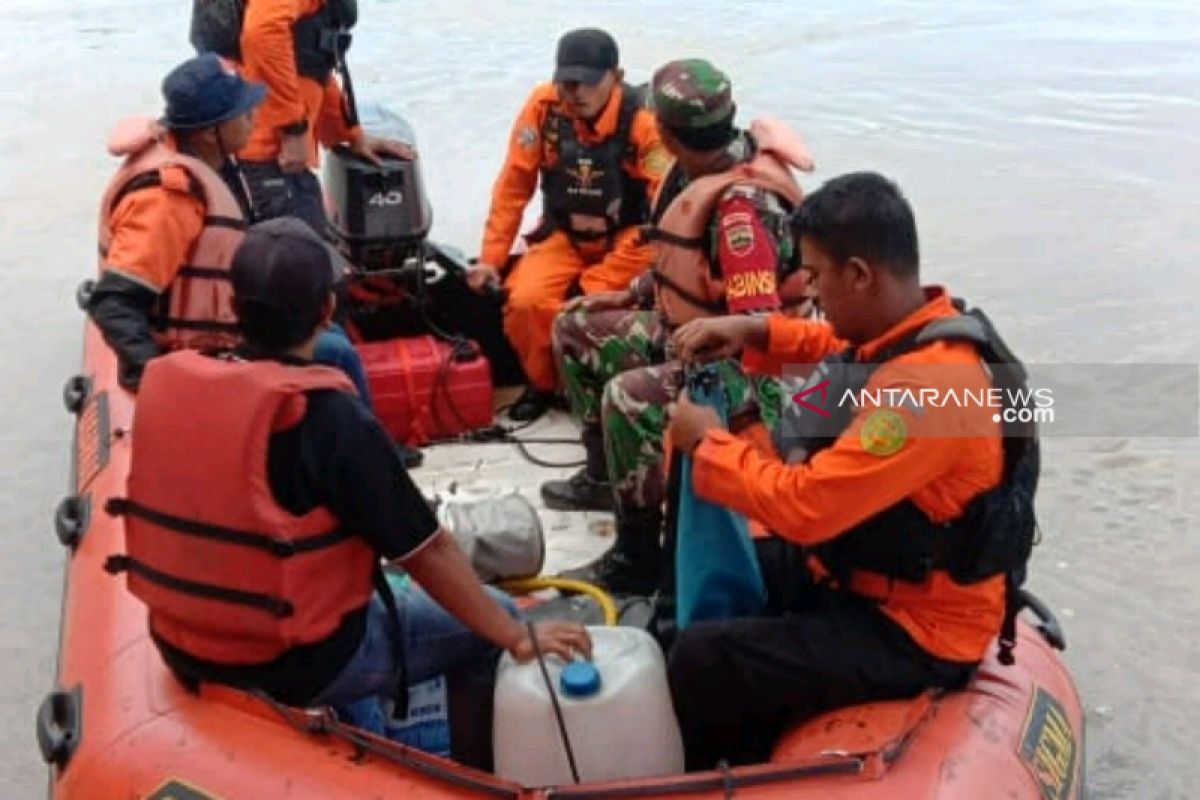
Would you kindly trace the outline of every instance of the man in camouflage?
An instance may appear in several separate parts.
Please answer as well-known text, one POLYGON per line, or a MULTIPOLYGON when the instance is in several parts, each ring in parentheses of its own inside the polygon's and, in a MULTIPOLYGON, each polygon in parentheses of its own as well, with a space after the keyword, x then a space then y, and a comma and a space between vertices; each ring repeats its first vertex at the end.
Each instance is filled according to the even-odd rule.
MULTIPOLYGON (((665 487, 663 447, 667 405, 674 400, 683 381, 683 366, 667 353, 671 322, 656 303, 653 269, 636 279, 627 290, 577 299, 557 317, 552 338, 572 413, 580 420, 588 464, 569 480, 544 483, 541 491, 548 508, 614 510, 617 518, 617 544, 598 561, 566 574, 622 592, 649 593, 657 585, 665 487)), ((728 77, 704 60, 674 61, 655 72, 650 98, 663 141, 677 158, 654 205, 652 228, 692 180, 725 171, 752 158, 757 146, 748 134, 733 127, 734 109, 728 77)), ((708 224, 703 249, 709 262, 725 276, 751 265, 767 265, 776 275, 785 276, 797 268, 793 241, 787 229, 788 203, 772 192, 754 186, 734 184, 723 195, 708 224)), ((773 428, 780 405, 776 380, 744 375, 736 359, 719 364, 732 418, 755 417, 773 428)), ((756 312, 778 309, 779 297, 772 291, 720 309, 756 312)))

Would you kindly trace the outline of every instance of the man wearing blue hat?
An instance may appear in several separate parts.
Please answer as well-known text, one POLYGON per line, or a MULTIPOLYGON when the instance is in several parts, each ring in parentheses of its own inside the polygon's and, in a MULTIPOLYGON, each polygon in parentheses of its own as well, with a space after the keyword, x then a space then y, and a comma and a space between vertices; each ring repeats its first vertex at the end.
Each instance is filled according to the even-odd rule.
POLYGON ((209 54, 185 61, 170 72, 161 86, 167 109, 162 119, 132 118, 122 121, 109 139, 108 152, 126 159, 105 192, 100 212, 100 275, 86 310, 118 357, 122 386, 136 391, 147 362, 161 353, 182 347, 211 348, 230 346, 238 339, 228 274, 230 260, 243 235, 250 207, 233 155, 244 144, 251 133, 254 111, 266 95, 265 87, 245 81, 221 58, 209 54))
MULTIPOLYGON (((100 277, 88 303, 88 312, 119 359, 121 385, 135 391, 147 361, 163 352, 184 347, 211 349, 233 346, 239 338, 227 269, 253 212, 234 154, 243 147, 252 132, 255 110, 266 96, 265 86, 244 80, 226 61, 211 53, 181 63, 167 75, 162 86, 167 111, 160 121, 137 118, 122 121, 108 143, 109 151, 126 159, 108 186, 101 208, 100 239, 100 277)), ((345 338, 330 333, 320 339, 319 360, 345 369, 367 400, 365 376, 355 350, 345 338)))

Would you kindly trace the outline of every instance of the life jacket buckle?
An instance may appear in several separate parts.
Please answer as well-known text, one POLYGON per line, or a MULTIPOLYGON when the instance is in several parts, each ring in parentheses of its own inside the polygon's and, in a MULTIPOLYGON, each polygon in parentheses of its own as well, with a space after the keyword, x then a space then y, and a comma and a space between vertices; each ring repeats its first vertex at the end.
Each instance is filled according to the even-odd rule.
POLYGON ((276 538, 271 541, 270 547, 272 554, 280 558, 289 558, 294 556, 299 552, 295 541, 288 539, 276 538))

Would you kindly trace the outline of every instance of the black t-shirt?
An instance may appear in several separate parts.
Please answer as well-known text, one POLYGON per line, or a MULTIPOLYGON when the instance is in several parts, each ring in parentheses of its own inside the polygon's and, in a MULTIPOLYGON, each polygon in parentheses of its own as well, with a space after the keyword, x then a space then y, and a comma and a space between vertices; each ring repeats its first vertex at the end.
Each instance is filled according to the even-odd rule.
MULTIPOLYGON (((308 405, 305 417, 295 428, 272 435, 268 450, 268 477, 276 501, 291 514, 302 515, 321 505, 330 510, 345 528, 363 536, 384 559, 400 558, 420 548, 439 530, 438 522, 397 455, 394 443, 369 410, 357 397, 333 389, 307 392, 308 405)), ((207 680, 264 690, 282 702, 305 706, 340 673, 358 647, 365 631, 366 606, 347 614, 338 629, 323 641, 291 649, 270 663, 233 667, 196 659, 156 638, 167 664, 185 680, 207 680)))

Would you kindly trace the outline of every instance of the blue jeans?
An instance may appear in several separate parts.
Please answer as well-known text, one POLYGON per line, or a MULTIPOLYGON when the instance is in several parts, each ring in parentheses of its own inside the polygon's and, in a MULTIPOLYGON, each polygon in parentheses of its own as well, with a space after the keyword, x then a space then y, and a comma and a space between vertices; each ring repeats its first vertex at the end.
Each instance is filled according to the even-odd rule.
POLYGON ((318 338, 314 354, 314 362, 340 369, 345 372, 355 386, 360 398, 369 409, 373 409, 370 391, 362 360, 342 326, 334 324, 318 338))
MULTIPOLYGON (((401 641, 397 642, 392 622, 380 597, 375 595, 370 602, 365 633, 357 651, 338 677, 314 699, 313 705, 344 705, 368 696, 386 696, 391 690, 401 663, 405 666, 407 685, 412 686, 444 673, 478 665, 496 654, 496 646, 471 631, 434 601, 425 591, 411 584, 404 592, 394 592, 402 623, 401 641)), ((519 611, 511 597, 497 589, 486 587, 487 591, 515 618, 519 611)))

